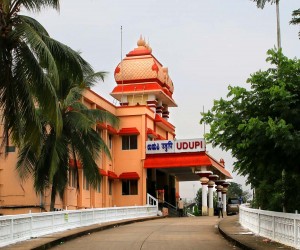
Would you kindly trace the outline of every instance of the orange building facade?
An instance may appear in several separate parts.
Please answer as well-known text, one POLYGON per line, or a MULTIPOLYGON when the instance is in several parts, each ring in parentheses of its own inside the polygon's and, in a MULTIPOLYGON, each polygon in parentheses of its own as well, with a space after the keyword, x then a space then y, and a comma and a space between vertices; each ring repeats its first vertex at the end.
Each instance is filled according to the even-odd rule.
MULTIPOLYGON (((120 123, 118 128, 113 128, 108 124, 104 123, 95 125, 95 128, 109 147, 112 157, 111 159, 103 153, 97 162, 102 177, 101 183, 94 190, 86 181, 79 163, 78 179, 74 170, 75 164, 71 158, 69 164, 69 184, 65 191, 63 200, 57 197, 55 205, 55 209, 76 209, 123 206, 145 205, 147 193, 164 200, 175 206, 179 195, 179 182, 200 180, 200 172, 207 171, 218 175, 218 179, 224 180, 231 178, 230 173, 224 168, 224 164, 215 160, 205 152, 205 141, 200 151, 167 152, 167 144, 175 148, 175 127, 169 121, 169 108, 178 107, 172 97, 174 89, 173 83, 166 68, 152 55, 152 50, 141 37, 137 43, 138 47, 128 53, 124 59, 117 65, 114 74, 117 85, 112 91, 111 95, 120 102, 118 106, 112 104, 90 89, 86 89, 83 95, 82 101, 88 108, 106 110, 119 118, 120 123), (151 142, 156 145, 160 143, 166 150, 152 154, 151 142), (77 180, 79 180, 79 190, 77 190, 77 180)), ((45 190, 44 194, 36 194, 33 188, 32 180, 21 182, 15 169, 17 158, 17 148, 12 146, 1 150, 0 159, 0 214, 4 215, 9 214, 49 211, 50 201, 50 190, 45 190), (3 151, 7 150, 6 157, 3 151)), ((193 139, 181 142, 180 147, 197 147, 201 140, 193 139)))

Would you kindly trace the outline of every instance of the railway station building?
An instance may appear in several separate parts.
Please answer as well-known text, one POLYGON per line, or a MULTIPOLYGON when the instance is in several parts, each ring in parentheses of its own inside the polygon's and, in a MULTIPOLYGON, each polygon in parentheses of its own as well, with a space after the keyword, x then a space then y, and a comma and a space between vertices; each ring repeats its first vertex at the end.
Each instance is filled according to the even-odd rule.
MULTIPOLYGON (((180 195, 179 182, 188 181, 201 181, 203 189, 203 199, 202 210, 203 214, 212 215, 212 193, 215 188, 219 196, 226 200, 227 179, 232 179, 231 175, 225 168, 224 160, 217 160, 207 153, 204 139, 198 138, 176 139, 175 126, 168 121, 172 108, 176 108, 177 104, 173 98, 174 86, 168 71, 154 56, 151 49, 144 39, 140 38, 137 42, 137 47, 130 51, 116 67, 114 73, 116 85, 110 94, 120 103, 116 106, 102 97, 91 89, 85 90, 81 101, 90 109, 101 109, 111 113, 119 118, 119 128, 114 128, 108 123, 95 124, 95 129, 108 145, 112 158, 110 159, 103 152, 97 161, 102 180, 96 189, 92 188, 86 180, 80 162, 75 163, 71 156, 69 162, 69 184, 64 193, 63 201, 58 196, 54 207, 58 210, 67 210, 121 206, 137 206, 146 204, 147 193, 158 199, 162 203, 167 203, 176 207, 177 202, 180 195), (79 190, 76 188, 79 180, 79 190), (75 172, 75 166, 79 168, 75 172)), ((39 195, 34 191, 32 179, 21 183, 16 170, 18 151, 17 147, 12 146, 1 149, 0 155, 0 211, 1 215, 49 211, 50 201, 50 189, 39 195)))

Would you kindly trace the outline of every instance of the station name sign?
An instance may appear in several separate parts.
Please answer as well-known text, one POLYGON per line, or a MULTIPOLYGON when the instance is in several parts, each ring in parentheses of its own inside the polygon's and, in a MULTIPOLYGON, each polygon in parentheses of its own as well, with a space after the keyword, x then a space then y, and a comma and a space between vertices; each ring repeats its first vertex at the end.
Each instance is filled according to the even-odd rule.
POLYGON ((146 154, 155 154, 174 153, 198 152, 205 151, 206 146, 205 144, 205 140, 202 138, 195 138, 197 139, 192 139, 172 140, 148 141, 146 141, 146 154))

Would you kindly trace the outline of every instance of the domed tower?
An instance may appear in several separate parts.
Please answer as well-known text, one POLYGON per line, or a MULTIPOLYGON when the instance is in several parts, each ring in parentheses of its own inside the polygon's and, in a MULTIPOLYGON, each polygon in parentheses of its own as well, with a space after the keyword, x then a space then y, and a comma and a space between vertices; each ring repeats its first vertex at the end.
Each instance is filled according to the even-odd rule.
POLYGON ((118 65, 115 70, 114 75, 117 85, 110 94, 119 101, 121 106, 126 106, 147 105, 157 114, 167 120, 169 116, 168 107, 178 107, 172 97, 174 89, 173 83, 168 73, 168 68, 163 67, 161 63, 152 55, 152 50, 142 37, 136 42, 138 47, 131 51, 126 56, 118 65))

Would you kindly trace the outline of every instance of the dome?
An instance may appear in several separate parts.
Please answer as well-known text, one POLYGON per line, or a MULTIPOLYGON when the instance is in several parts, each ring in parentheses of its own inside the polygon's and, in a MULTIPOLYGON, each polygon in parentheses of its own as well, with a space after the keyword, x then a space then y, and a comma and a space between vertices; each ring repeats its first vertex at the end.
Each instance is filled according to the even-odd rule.
POLYGON ((148 45, 141 35, 137 42, 137 48, 136 48, 129 52, 126 56, 117 66, 114 73, 115 80, 117 84, 129 84, 152 83, 158 83, 162 87, 172 94, 174 90, 173 83, 168 73, 168 69, 163 67, 161 63, 152 55, 152 49, 149 44, 148 45))

